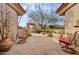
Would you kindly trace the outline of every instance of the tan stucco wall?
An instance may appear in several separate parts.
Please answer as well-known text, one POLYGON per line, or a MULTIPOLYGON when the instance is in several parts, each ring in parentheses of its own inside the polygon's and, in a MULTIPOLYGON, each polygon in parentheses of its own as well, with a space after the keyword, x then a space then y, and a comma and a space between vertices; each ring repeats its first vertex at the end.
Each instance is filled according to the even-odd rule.
POLYGON ((10 28, 11 28, 11 38, 14 40, 16 40, 17 28, 18 21, 18 17, 16 11, 14 10, 10 7, 8 8, 10 9, 12 18, 11 17, 12 21, 11 22, 12 24, 10 28))
MULTIPOLYGON (((72 34, 76 31, 79 31, 79 27, 73 27, 77 25, 75 24, 79 25, 79 4, 76 5, 70 9, 65 13, 65 34, 72 33, 72 34)), ((78 40, 79 42, 79 37, 78 40)), ((72 37, 73 37, 74 36, 72 36, 72 37)))
POLYGON ((36 26, 33 24, 34 25, 30 24, 27 24, 27 28, 29 32, 30 31, 34 32, 36 30, 36 26))
MULTIPOLYGON (((7 7, 10 13, 10 36, 13 41, 16 40, 17 27, 18 17, 16 11, 9 6, 7 4, 7 7)), ((6 7, 6 4, 2 4, 3 8, 4 11, 6 7)), ((0 4, 1 6, 1 2, 0 4)))
MULTIPOLYGON (((65 13, 65 31, 66 33, 69 32, 73 33, 78 30, 79 32, 79 28, 74 27, 77 23, 78 21, 79 23, 79 4, 76 5, 70 9, 65 13)), ((78 23, 78 25, 79 25, 79 24, 78 23)))

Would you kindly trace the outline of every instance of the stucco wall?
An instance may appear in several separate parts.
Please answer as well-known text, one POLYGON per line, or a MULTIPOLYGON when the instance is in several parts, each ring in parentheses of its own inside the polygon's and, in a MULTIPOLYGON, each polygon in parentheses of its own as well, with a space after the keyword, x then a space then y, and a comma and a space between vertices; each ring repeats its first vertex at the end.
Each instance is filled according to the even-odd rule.
POLYGON ((36 30, 36 26, 33 24, 29 24, 28 22, 27 27, 28 31, 34 32, 36 30))
MULTIPOLYGON (((73 26, 79 25, 79 4, 76 5, 70 9, 65 13, 65 32, 66 34, 71 33, 73 34, 75 31, 79 31, 79 27, 75 27, 73 26)), ((73 37, 72 34, 71 37, 73 37)), ((79 37, 78 40, 79 42, 79 37)))
MULTIPOLYGON (((16 40, 17 27, 18 17, 16 11, 9 6, 7 4, 7 8, 10 13, 10 29, 9 33, 10 31, 10 36, 13 41, 16 40)), ((5 10, 6 6, 6 4, 2 4, 0 2, 0 6, 1 4, 2 6, 3 9, 1 10, 4 10, 5 10)), ((4 11, 4 12, 5 12, 6 11, 4 11)))
MULTIPOLYGON (((75 31, 79 30, 79 28, 74 27, 77 23, 79 20, 79 4, 77 4, 77 5, 68 10, 65 15, 65 32, 70 32, 74 33, 75 31)), ((79 24, 78 23, 78 25, 79 25, 79 24)))
POLYGON ((14 40, 16 40, 17 28, 18 21, 18 17, 16 11, 10 7, 8 8, 10 9, 12 18, 11 17, 12 21, 11 22, 12 24, 10 28, 11 32, 11 38, 14 40))

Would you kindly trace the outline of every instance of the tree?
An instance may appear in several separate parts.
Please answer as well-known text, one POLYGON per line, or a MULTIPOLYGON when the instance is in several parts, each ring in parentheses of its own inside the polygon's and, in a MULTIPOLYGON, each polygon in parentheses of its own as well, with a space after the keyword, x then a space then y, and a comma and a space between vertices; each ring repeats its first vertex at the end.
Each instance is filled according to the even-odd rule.
MULTIPOLYGON (((30 17, 35 24, 38 25, 37 28, 39 25, 43 32, 44 32, 48 25, 56 25, 57 23, 58 22, 63 20, 58 17, 60 16, 58 16, 54 13, 52 8, 50 8, 50 12, 48 9, 44 9, 47 7, 43 7, 46 5, 44 4, 34 4, 35 8, 33 9, 36 9, 28 12, 28 17, 30 17)), ((50 7, 50 6, 49 5, 49 7, 50 7)))

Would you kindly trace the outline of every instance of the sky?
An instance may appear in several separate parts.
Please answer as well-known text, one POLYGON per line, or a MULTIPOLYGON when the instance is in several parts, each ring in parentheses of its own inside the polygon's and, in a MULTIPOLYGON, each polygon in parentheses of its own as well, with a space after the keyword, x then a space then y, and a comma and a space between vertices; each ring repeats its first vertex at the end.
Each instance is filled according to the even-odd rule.
MULTIPOLYGON (((26 10, 26 13, 22 17, 21 16, 19 16, 20 23, 19 24, 20 26, 25 27, 27 23, 29 22, 30 18, 27 16, 27 13, 28 12, 27 9, 34 10, 34 3, 22 3, 21 6, 26 10), (28 7, 31 6, 31 8, 28 7), (21 18, 20 18, 21 17, 21 18), (21 20, 20 19, 21 19, 21 20)), ((49 9, 52 8, 52 11, 56 11, 57 9, 61 4, 60 3, 44 3, 45 4, 45 7, 44 8, 47 8, 49 9), (49 7, 49 5, 52 5, 49 7)), ((63 22, 59 24, 63 25, 63 22)))

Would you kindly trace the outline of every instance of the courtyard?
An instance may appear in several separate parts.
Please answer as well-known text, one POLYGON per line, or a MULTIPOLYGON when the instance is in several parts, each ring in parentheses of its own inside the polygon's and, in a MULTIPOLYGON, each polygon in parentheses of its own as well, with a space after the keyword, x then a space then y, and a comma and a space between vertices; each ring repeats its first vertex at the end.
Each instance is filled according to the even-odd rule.
POLYGON ((68 53, 63 52, 60 47, 57 41, 56 40, 51 38, 44 35, 36 34, 32 34, 32 36, 27 39, 25 43, 21 44, 14 44, 14 46, 10 49, 11 50, 3 54, 12 55, 65 55, 63 54, 67 55, 68 53))
POLYGON ((29 4, 23 3, 22 4, 18 3, 13 4, 9 4, 3 3, 5 4, 0 4, 1 10, 0 8, 1 12, 0 10, 1 15, 0 30, 0 54, 3 55, 70 55, 74 54, 79 55, 79 33, 77 33, 79 29, 78 26, 79 28, 79 22, 78 17, 79 17, 78 14, 79 10, 77 10, 77 9, 79 5, 79 4, 72 3, 68 4, 69 3, 55 4, 49 4, 45 3, 47 4, 40 3, 36 4, 37 3, 33 4, 29 4), (22 44, 18 44, 19 42, 23 42, 22 44), (54 8, 56 7, 57 7, 55 11, 54 8), (8 12, 9 10, 9 14, 8 16, 8 12), (76 14, 77 16, 75 16, 76 14), (72 20, 73 18, 73 22, 72 20), (4 17, 5 16, 7 17, 4 17), (11 18, 13 19, 10 19, 11 18))

